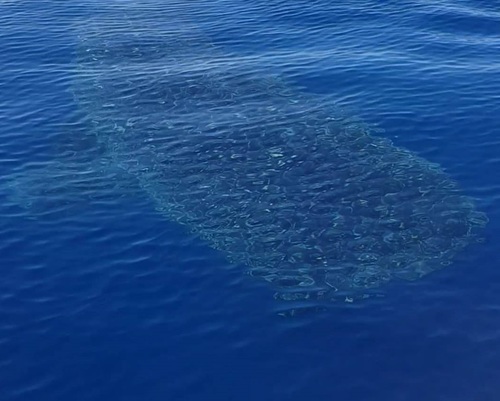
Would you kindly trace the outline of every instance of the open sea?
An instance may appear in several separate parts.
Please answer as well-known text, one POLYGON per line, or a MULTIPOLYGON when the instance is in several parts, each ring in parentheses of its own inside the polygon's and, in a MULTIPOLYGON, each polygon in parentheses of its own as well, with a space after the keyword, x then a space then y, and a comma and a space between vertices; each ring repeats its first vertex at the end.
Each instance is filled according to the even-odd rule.
POLYGON ((499 401, 500 393, 500 1, 496 0, 230 0, 0 0, 0 401, 161 401, 499 401))

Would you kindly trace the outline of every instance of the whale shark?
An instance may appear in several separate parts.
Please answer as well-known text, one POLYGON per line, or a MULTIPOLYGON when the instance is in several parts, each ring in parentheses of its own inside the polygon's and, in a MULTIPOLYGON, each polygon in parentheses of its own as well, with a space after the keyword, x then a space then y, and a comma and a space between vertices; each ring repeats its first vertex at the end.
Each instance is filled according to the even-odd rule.
MULTIPOLYGON (((314 95, 292 85, 273 71, 245 64, 219 49, 189 24, 153 23, 135 14, 122 18, 101 17, 79 26, 72 91, 78 107, 88 118, 89 130, 106 154, 106 164, 124 172, 134 184, 149 197, 157 210, 168 220, 179 223, 233 263, 242 266, 249 275, 270 284, 277 299, 300 302, 346 299, 367 294, 394 280, 416 280, 448 265, 469 245, 480 240, 487 218, 441 166, 395 144, 358 119, 347 115, 326 96, 314 95)), ((57 178, 63 194, 77 178, 78 166, 68 169, 58 162, 56 170, 66 171, 57 178)), ((51 168, 37 170, 36 178, 54 176, 51 168)), ((33 198, 51 196, 49 192, 29 195, 33 198)), ((93 181, 99 171, 90 168, 93 181)))

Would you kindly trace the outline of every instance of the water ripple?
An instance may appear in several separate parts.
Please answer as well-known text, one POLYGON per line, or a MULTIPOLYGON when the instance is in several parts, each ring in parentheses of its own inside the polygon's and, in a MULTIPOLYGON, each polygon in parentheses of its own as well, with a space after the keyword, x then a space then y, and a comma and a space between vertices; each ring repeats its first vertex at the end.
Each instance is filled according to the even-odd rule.
POLYGON ((122 0, 111 1, 0 0, 0 136, 0 267, 0 398, 8 400, 100 400, 165 399, 194 401, 208 398, 245 400, 366 399, 486 401, 497 400, 500 350, 498 254, 495 246, 499 231, 500 103, 500 15, 497 1, 387 1, 353 0, 346 3, 317 0, 190 1, 122 0), (298 300, 293 311, 270 297, 268 286, 242 274, 243 266, 233 265, 191 233, 161 216, 141 188, 142 182, 114 164, 92 132, 92 120, 74 101, 72 90, 75 77, 83 78, 75 63, 79 35, 106 21, 110 34, 123 24, 123 11, 149 16, 140 33, 161 41, 169 31, 200 35, 217 49, 208 58, 206 45, 168 66, 164 57, 130 61, 127 67, 138 76, 161 76, 167 72, 181 77, 212 73, 239 77, 277 75, 319 103, 343 110, 344 115, 358 116, 384 130, 377 134, 441 166, 490 218, 483 243, 476 244, 458 257, 453 267, 437 272, 424 281, 389 284, 384 295, 361 302, 339 302, 324 310, 298 300), (46 177, 46 171, 60 171, 60 176, 46 177), (35 208, 33 194, 44 201, 35 208), (184 23, 161 24, 174 18, 184 23), (54 184, 47 194, 47 180, 54 184))

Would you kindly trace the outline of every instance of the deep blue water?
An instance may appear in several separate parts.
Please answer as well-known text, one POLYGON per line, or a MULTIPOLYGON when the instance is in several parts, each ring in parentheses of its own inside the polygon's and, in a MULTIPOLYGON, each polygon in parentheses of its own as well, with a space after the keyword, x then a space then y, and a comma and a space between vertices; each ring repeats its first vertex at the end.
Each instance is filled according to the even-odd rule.
MULTIPOLYGON (((500 392, 500 275, 496 240, 500 232, 500 128, 500 3, 496 1, 376 1, 232 0, 206 1, 116 0, 111 2, 42 0, 32 1, 0 0, 0 270, 0 400, 279 400, 330 399, 341 400, 496 401, 500 392), (159 213, 148 195, 117 180, 117 185, 85 187, 80 193, 65 181, 56 193, 49 192, 40 206, 26 207, 31 195, 41 197, 34 188, 13 187, 12 180, 66 160, 68 153, 77 160, 98 158, 87 141, 90 123, 72 95, 75 77, 81 74, 76 61, 82 35, 97 19, 104 34, 115 30, 113 22, 124 18, 123 9, 166 28, 187 21, 218 49, 204 61, 224 64, 229 69, 278 74, 313 98, 336 102, 349 114, 384 130, 378 134, 432 162, 438 163, 489 218, 482 242, 465 248, 451 266, 413 282, 394 282, 383 288, 384 296, 351 303, 337 302, 327 309, 292 317, 279 317, 281 303, 273 298, 269 285, 253 279, 202 240, 159 213)), ((28 184, 43 187, 43 175, 28 184)), ((115 175, 105 170, 104 183, 115 175)), ((180 60, 178 68, 193 68, 180 60)))

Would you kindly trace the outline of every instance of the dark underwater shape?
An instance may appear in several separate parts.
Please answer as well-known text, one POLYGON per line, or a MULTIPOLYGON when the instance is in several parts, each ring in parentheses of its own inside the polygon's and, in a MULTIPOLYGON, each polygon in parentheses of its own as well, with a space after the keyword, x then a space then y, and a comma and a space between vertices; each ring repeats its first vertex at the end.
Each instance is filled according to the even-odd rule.
POLYGON ((287 300, 333 299, 358 294, 394 279, 416 279, 449 264, 457 253, 474 241, 487 219, 441 168, 379 137, 370 135, 367 126, 350 121, 322 98, 296 92, 277 78, 251 67, 247 69, 209 44, 188 26, 178 30, 168 24, 153 26, 139 18, 119 20, 115 17, 79 27, 80 43, 77 53, 78 72, 74 84, 74 93, 79 105, 92 121, 94 133, 112 161, 131 175, 154 201, 158 210, 169 219, 183 224, 225 255, 232 262, 246 265, 250 274, 272 283, 279 298, 287 300))

